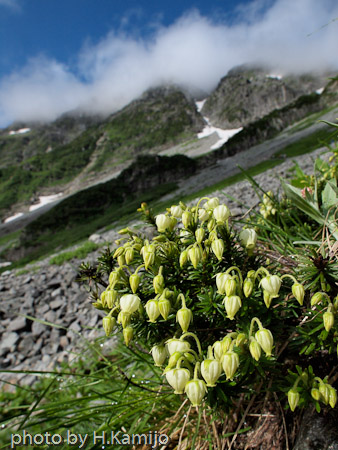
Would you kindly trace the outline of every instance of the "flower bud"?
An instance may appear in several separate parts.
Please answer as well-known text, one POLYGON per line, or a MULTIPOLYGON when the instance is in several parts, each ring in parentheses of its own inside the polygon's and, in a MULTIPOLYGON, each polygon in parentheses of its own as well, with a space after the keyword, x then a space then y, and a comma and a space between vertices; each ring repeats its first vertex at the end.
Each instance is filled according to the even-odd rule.
POLYGON ((323 402, 327 405, 329 402, 329 397, 330 393, 329 386, 327 383, 321 382, 319 385, 319 391, 321 395, 323 402))
POLYGON ((239 347, 243 345, 244 345, 245 342, 247 338, 245 334, 243 333, 239 333, 236 339, 236 346, 239 347))
POLYGON ((159 274, 155 276, 153 280, 153 283, 155 294, 161 294, 163 291, 165 286, 164 285, 164 278, 162 274, 159 274))
POLYGON ((239 364, 239 359, 238 354, 232 351, 228 351, 222 356, 222 360, 221 360, 224 372, 225 372, 227 380, 228 379, 233 380, 233 378, 238 368, 239 364))
POLYGON ((254 283, 252 279, 251 278, 247 278, 244 280, 243 287, 243 292, 246 298, 250 297, 251 293, 252 294, 254 286, 254 283))
POLYGON ((213 215, 218 225, 224 225, 228 219, 230 215, 230 211, 228 207, 225 205, 219 205, 215 207, 213 211, 213 215))
POLYGON ((227 279, 231 278, 231 275, 224 273, 218 273, 216 276, 216 284, 218 291, 216 291, 220 294, 225 294, 225 284, 227 279))
POLYGON ((155 259, 155 251, 156 249, 154 244, 147 244, 142 247, 141 252, 145 264, 145 268, 147 271, 149 267, 154 263, 155 259))
POLYGON ((224 244, 222 239, 217 239, 213 241, 212 240, 211 247, 213 252, 219 261, 221 261, 223 256, 224 248, 224 244))
POLYGON ((242 305, 241 300, 239 296, 231 295, 233 296, 227 297, 229 296, 224 297, 224 300, 223 300, 227 314, 227 317, 231 320, 233 320, 236 314, 242 305))
POLYGON ((229 350, 232 343, 232 340, 230 336, 225 336, 222 340, 221 342, 222 346, 222 353, 224 354, 229 350))
POLYGON ((131 314, 132 314, 137 311, 139 307, 141 302, 139 297, 137 295, 131 294, 124 294, 120 299, 120 307, 121 311, 131 314))
POLYGON ((177 223, 177 219, 174 217, 170 217, 170 223, 169 228, 168 226, 169 231, 173 231, 177 223))
POLYGON ((305 292, 304 287, 302 284, 298 283, 294 283, 292 286, 292 293, 298 302, 302 307, 303 303, 305 292))
POLYGON ((176 320, 180 325, 183 332, 183 333, 187 332, 191 321, 193 317, 192 312, 191 310, 185 307, 182 307, 181 309, 177 311, 176 320))
POLYGON ((112 309, 115 302, 117 298, 118 294, 118 293, 116 290, 112 289, 107 289, 106 291, 105 300, 108 307, 108 308, 112 309))
MULTIPOLYGON (((210 234, 213 231, 216 225, 216 223, 215 219, 211 218, 210 218, 207 224, 207 228, 210 234)), ((214 240, 215 239, 211 239, 211 235, 209 238, 210 240, 214 240)))
POLYGON ((157 216, 155 220, 157 228, 159 232, 164 232, 169 228, 171 224, 171 220, 170 217, 164 214, 161 214, 157 216))
POLYGON ((209 220, 210 216, 209 212, 207 212, 204 208, 200 208, 198 212, 198 216, 201 223, 205 222, 205 221, 209 220))
POLYGON ((172 338, 173 339, 169 339, 166 343, 169 355, 171 355, 175 352, 179 351, 179 352, 183 353, 189 350, 190 348, 190 343, 186 341, 178 339, 172 338))
POLYGON ((123 267, 126 264, 125 257, 124 255, 121 255, 117 257, 117 260, 119 267, 123 267))
POLYGON ((188 381, 185 387, 185 392, 187 395, 192 404, 192 406, 196 407, 200 405, 203 398, 204 397, 207 390, 205 382, 203 380, 195 379, 194 380, 188 381))
POLYGON ((100 300, 102 305, 104 308, 107 307, 106 296, 106 292, 108 291, 103 291, 100 296, 100 300))
POLYGON ((168 382, 172 387, 174 389, 174 393, 177 394, 182 394, 187 383, 190 379, 190 373, 188 369, 182 368, 176 368, 171 370, 170 370, 166 373, 166 377, 168 382))
POLYGON ((102 323, 106 336, 108 337, 111 333, 116 323, 116 319, 110 316, 107 316, 102 319, 102 323))
POLYGON ((287 395, 288 397, 288 402, 290 406, 291 411, 293 412, 297 406, 299 402, 300 398, 300 395, 296 388, 291 388, 293 389, 289 390, 287 395))
POLYGON ((163 297, 161 297, 158 301, 158 306, 160 313, 164 320, 167 320, 170 312, 171 307, 171 303, 170 302, 167 298, 163 297))
POLYGON ((231 296, 236 294, 237 283, 236 282, 235 278, 231 277, 229 277, 225 282, 225 286, 226 296, 231 296))
POLYGON ((257 340, 252 337, 250 339, 249 350, 253 358, 257 361, 260 359, 261 355, 261 347, 257 341, 257 340))
POLYGON ((207 209, 212 209, 212 210, 218 206, 219 204, 219 199, 216 197, 210 199, 204 204, 204 208, 207 209))
POLYGON ((190 224, 192 220, 192 215, 190 211, 184 211, 182 215, 182 222, 184 227, 187 228, 190 224))
POLYGON ((325 297, 322 292, 318 292, 314 294, 311 299, 311 306, 315 306, 316 305, 322 301, 323 301, 325 297))
POLYGON ((188 260, 188 252, 187 250, 183 250, 180 255, 179 262, 181 269, 185 265, 188 260))
POLYGON ((326 332, 327 331, 328 333, 333 326, 334 324, 334 314, 330 311, 326 311, 323 315, 323 321, 326 332))
POLYGON ((200 249, 197 247, 193 247, 188 250, 188 255, 191 262, 194 268, 196 269, 201 259, 200 249))
POLYGON ((257 234, 255 230, 250 228, 249 228, 242 230, 239 235, 239 238, 243 247, 248 250, 252 250, 255 248, 257 240, 257 234))
POLYGON ((121 311, 118 315, 117 322, 121 324, 123 328, 126 328, 130 323, 131 318, 131 314, 126 312, 121 311))
POLYGON ((160 313, 157 300, 153 299, 148 301, 145 306, 146 311, 149 318, 149 322, 154 323, 156 322, 156 320, 160 314, 160 313))
POLYGON ((176 218, 181 218, 183 213, 183 209, 178 205, 173 205, 175 206, 171 206, 170 211, 172 216, 174 216, 176 218))
POLYGON ((260 286, 262 286, 263 290, 267 291, 272 298, 276 298, 279 294, 279 290, 281 286, 281 279, 276 275, 269 275, 265 277, 260 281, 260 286))
POLYGON ((120 247, 118 247, 115 251, 113 255, 113 258, 117 258, 122 255, 124 254, 125 250, 126 249, 122 246, 120 247))
POLYGON ((172 368, 176 367, 176 365, 178 361, 182 356, 182 353, 178 351, 174 352, 169 358, 168 364, 167 368, 173 369, 172 368))
POLYGON ((337 393, 336 389, 329 385, 329 402, 328 402, 332 409, 333 408, 334 408, 337 402, 337 393))
POLYGON ((128 346, 131 341, 133 337, 133 328, 131 326, 127 326, 127 327, 123 329, 123 334, 125 345, 128 346))
POLYGON ((206 359, 208 360, 204 360, 201 364, 201 373, 203 377, 207 384, 207 386, 212 387, 216 386, 216 383, 220 376, 222 371, 222 366, 220 362, 216 359, 206 359))
POLYGON ((129 283, 133 293, 135 294, 138 288, 140 281, 140 277, 137 273, 133 273, 135 274, 130 275, 129 279, 129 283))
POLYGON ((213 347, 215 358, 220 361, 221 361, 223 354, 223 346, 221 341, 216 341, 215 343, 214 341, 213 347))
POLYGON ((197 228, 197 230, 195 232, 196 241, 197 243, 201 243, 203 240, 205 233, 204 229, 202 228, 197 228))
POLYGON ((271 304, 273 296, 265 290, 263 290, 263 296, 264 302, 267 308, 269 308, 271 304))
POLYGON ((167 353, 166 349, 164 345, 156 345, 151 349, 151 353, 155 363, 155 366, 159 367, 163 365, 167 357, 167 353))
POLYGON ((319 401, 321 397, 321 395, 318 389, 316 388, 312 388, 311 391, 311 395, 314 400, 319 401))
POLYGON ((132 247, 128 247, 126 250, 125 255, 125 260, 127 265, 131 264, 134 258, 134 249, 132 247))
POLYGON ((109 276, 109 287, 112 288, 116 285, 120 278, 118 271, 115 270, 111 272, 109 276))
POLYGON ((270 330, 264 328, 259 330, 255 333, 255 337, 258 342, 267 356, 271 356, 271 354, 273 346, 273 336, 270 330))

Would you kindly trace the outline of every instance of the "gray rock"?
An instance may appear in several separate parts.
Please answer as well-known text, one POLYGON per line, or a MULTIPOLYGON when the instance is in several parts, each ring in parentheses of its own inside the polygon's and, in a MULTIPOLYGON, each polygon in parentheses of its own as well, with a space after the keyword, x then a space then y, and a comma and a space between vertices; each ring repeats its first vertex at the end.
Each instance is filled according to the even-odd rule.
POLYGON ((4 349, 9 349, 10 351, 14 351, 15 345, 19 339, 19 337, 18 333, 14 332, 5 332, 2 336, 0 347, 0 352, 4 349))
POLYGON ((32 335, 35 336, 39 336, 46 331, 46 325, 43 324, 39 322, 35 321, 34 321, 32 325, 32 335))
POLYGON ((47 303, 45 303, 40 307, 39 308, 39 313, 42 314, 47 313, 45 312, 49 311, 50 307, 47 303))
POLYGON ((51 302, 50 302, 49 306, 54 310, 58 309, 59 308, 64 305, 64 301, 60 299, 56 299, 51 302))
POLYGON ((24 317, 17 317, 16 319, 12 320, 7 328, 8 331, 15 331, 22 330, 27 328, 27 319, 24 317))
POLYGON ((32 277, 31 276, 27 276, 22 282, 22 284, 27 284, 31 282, 32 281, 32 277))
POLYGON ((29 293, 28 292, 28 296, 26 292, 26 295, 24 299, 23 307, 26 309, 32 309, 34 302, 34 297, 29 293))
POLYGON ((60 287, 52 291, 51 296, 53 298, 55 298, 63 295, 64 294, 64 290, 60 287))
POLYGON ((58 351, 59 345, 59 343, 51 343, 51 342, 41 348, 41 352, 44 356, 45 354, 49 355, 56 355, 58 351))
POLYGON ((56 315, 55 311, 54 311, 51 310, 47 312, 44 317, 46 321, 53 323, 54 323, 56 319, 56 315))
POLYGON ((67 333, 67 336, 71 338, 74 337, 74 332, 77 333, 79 333, 81 331, 81 327, 77 321, 76 321, 72 323, 71 324, 67 333))
POLYGON ((88 240, 97 244, 103 243, 105 241, 103 237, 100 235, 95 233, 91 235, 88 239, 88 240))
POLYGON ((338 413, 337 408, 333 409, 326 408, 318 414, 313 407, 307 409, 303 417, 294 450, 338 450, 338 429, 337 425, 338 421, 338 413))
POLYGON ((34 346, 35 342, 32 336, 30 335, 26 335, 26 336, 22 338, 18 345, 18 351, 25 355, 29 355, 31 352, 34 346))

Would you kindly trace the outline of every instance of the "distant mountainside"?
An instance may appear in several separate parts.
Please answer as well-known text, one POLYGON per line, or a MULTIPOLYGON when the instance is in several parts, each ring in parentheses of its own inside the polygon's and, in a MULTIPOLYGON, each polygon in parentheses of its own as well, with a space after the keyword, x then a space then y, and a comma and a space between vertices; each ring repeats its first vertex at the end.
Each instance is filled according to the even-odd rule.
MULTIPOLYGON (((26 212, 31 204, 38 201, 39 196, 60 193, 65 197, 51 211, 39 217, 35 216, 24 223, 34 220, 22 234, 20 251, 12 251, 13 255, 23 256, 31 244, 39 248, 45 227, 49 237, 53 231, 53 226, 57 228, 61 244, 63 226, 74 239, 81 234, 73 227, 86 224, 84 217, 90 213, 97 226, 104 226, 106 220, 118 217, 115 211, 133 208, 141 195, 156 199, 165 188, 174 189, 178 181, 217 163, 217 161, 239 153, 276 136, 283 130, 301 119, 312 121, 338 104, 338 81, 324 76, 307 75, 280 77, 260 68, 239 67, 229 72, 204 102, 196 100, 176 86, 164 86, 151 89, 121 110, 107 117, 90 117, 77 112, 65 114, 51 124, 19 123, 0 131, 0 215, 5 218, 19 211, 26 212), (224 130, 234 129, 238 132, 225 143, 219 138, 224 130), (179 153, 185 157, 162 157, 179 153), (101 200, 95 204, 97 195, 101 200)), ((11 227, 4 223, 0 227, 0 236, 6 234, 11 227)), ((85 236, 88 228, 83 228, 81 236, 85 236)))
POLYGON ((211 123, 222 128, 234 128, 243 127, 267 115, 273 111, 281 108, 293 102, 300 97, 314 92, 324 87, 328 82, 328 75, 318 75, 306 74, 298 76, 289 76, 283 77, 260 68, 248 68, 245 66, 241 66, 230 71, 219 83, 217 87, 208 98, 202 108, 202 114, 208 117, 211 123))
POLYGON ((82 189, 106 176, 126 167, 138 155, 149 153, 156 153, 170 146, 194 137, 205 125, 203 118, 197 111, 193 100, 186 97, 184 93, 174 87, 164 87, 150 90, 120 111, 106 118, 65 115, 51 124, 17 124, 0 132, 0 214, 4 214, 6 210, 13 210, 13 206, 27 204, 35 201, 39 195, 63 191, 69 193, 82 189))

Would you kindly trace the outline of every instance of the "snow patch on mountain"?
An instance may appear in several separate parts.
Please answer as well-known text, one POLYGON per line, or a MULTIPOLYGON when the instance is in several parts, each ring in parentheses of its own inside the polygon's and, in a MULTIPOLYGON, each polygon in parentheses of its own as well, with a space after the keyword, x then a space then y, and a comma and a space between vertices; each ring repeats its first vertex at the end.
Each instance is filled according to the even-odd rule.
POLYGON ((62 196, 62 193, 58 193, 58 194, 47 196, 40 196, 39 199, 39 203, 34 204, 30 206, 29 211, 33 211, 47 204, 52 202, 61 196, 62 196))
POLYGON ((22 128, 18 130, 13 130, 9 131, 9 135, 12 135, 23 134, 27 133, 32 130, 29 128, 22 128))
POLYGON ((235 129, 228 129, 226 130, 212 126, 209 121, 208 118, 204 117, 205 120, 207 124, 203 130, 199 133, 197 135, 198 138, 201 139, 211 135, 215 133, 217 133, 219 139, 215 144, 210 147, 210 150, 214 150, 219 148, 220 147, 225 143, 233 136, 239 132, 244 128, 242 127, 235 129))

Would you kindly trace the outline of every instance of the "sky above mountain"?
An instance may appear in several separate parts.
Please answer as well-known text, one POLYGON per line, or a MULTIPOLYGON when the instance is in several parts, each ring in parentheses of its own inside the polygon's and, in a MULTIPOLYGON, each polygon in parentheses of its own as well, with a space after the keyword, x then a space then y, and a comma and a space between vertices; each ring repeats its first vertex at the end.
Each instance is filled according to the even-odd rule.
POLYGON ((245 63, 269 64, 276 73, 313 71, 329 68, 338 69, 338 5, 336 0, 211 0, 207 1, 179 0, 146 0, 0 0, 0 127, 4 127, 14 121, 52 120, 68 110, 81 109, 95 113, 109 113, 121 108, 149 87, 165 83, 175 83, 193 90, 209 92, 232 67, 245 63))

